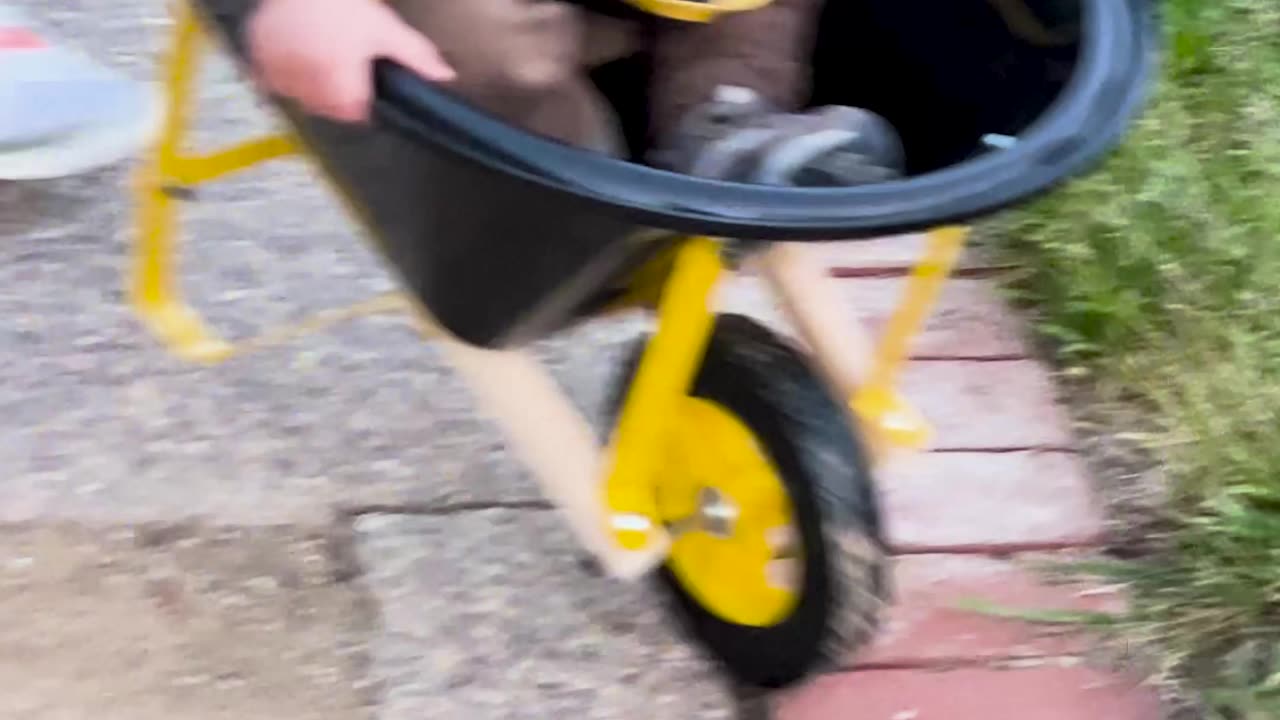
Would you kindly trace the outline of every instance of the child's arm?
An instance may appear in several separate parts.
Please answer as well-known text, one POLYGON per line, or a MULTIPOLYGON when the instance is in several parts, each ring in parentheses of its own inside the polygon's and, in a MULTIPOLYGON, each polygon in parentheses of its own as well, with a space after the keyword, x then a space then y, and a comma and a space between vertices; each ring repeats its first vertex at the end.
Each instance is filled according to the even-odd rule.
POLYGON ((445 82, 453 79, 454 73, 431 40, 404 22, 383 0, 262 0, 246 29, 247 46, 260 83, 267 89, 298 102, 310 112, 340 121, 361 122, 368 120, 373 93, 372 64, 378 58, 392 59, 431 81, 445 82))

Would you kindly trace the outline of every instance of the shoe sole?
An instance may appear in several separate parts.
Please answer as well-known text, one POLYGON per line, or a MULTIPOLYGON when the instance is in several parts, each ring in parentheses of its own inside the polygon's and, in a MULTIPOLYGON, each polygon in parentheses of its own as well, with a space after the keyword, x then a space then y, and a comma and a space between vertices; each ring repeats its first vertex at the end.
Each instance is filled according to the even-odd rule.
POLYGON ((0 180, 19 181, 48 180, 82 174, 106 167, 136 155, 153 142, 160 132, 165 114, 157 92, 149 92, 147 106, 141 111, 139 122, 119 125, 71 134, 52 143, 10 151, 0 150, 0 180))

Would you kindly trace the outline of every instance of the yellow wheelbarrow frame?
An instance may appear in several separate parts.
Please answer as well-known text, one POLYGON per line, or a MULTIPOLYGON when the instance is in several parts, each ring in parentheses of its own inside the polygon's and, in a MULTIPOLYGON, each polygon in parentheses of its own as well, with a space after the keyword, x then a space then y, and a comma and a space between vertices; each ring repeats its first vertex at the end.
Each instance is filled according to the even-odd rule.
MULTIPOLYGON (((521 350, 485 350, 462 343, 439 330, 426 309, 405 294, 384 295, 349 308, 325 312, 299 324, 235 342, 220 337, 182 297, 177 260, 178 206, 184 191, 274 159, 306 153, 292 135, 267 135, 207 154, 188 153, 184 141, 191 122, 197 69, 207 38, 195 10, 180 4, 164 74, 167 115, 162 134, 135 177, 136 231, 127 289, 130 304, 147 329, 179 358, 205 364, 221 362, 351 318, 378 312, 404 312, 446 349, 446 356, 509 436, 513 447, 538 478, 545 494, 563 510, 579 541, 616 577, 635 578, 661 562, 671 541, 656 520, 652 465, 669 410, 690 388, 714 321, 713 293, 728 271, 716 239, 689 237, 678 246, 673 260, 655 272, 643 299, 657 310, 657 330, 645 351, 609 448, 600 448, 591 429, 542 367, 521 350)), ((896 391, 895 382, 909 355, 910 344, 928 316, 966 241, 967 229, 950 226, 929 232, 926 253, 909 277, 899 303, 878 343, 863 335, 845 311, 835 280, 809 245, 774 244, 757 257, 760 274, 775 293, 837 395, 844 398, 879 459, 896 448, 920 448, 928 442, 929 428, 896 391)), ((703 5, 679 1, 668 6, 703 5)))

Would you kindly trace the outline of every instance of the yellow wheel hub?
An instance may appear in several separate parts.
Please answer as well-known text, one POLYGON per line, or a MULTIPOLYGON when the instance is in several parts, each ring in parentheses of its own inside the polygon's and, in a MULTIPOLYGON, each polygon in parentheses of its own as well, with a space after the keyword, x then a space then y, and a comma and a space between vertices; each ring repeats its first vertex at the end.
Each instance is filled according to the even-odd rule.
POLYGON ((749 428, 727 409, 707 400, 685 396, 672 417, 667 453, 656 476, 659 512, 672 531, 673 542, 667 564, 687 592, 710 613, 729 623, 760 627, 775 625, 789 615, 796 603, 802 570, 798 535, 794 529, 790 499, 777 471, 749 428))

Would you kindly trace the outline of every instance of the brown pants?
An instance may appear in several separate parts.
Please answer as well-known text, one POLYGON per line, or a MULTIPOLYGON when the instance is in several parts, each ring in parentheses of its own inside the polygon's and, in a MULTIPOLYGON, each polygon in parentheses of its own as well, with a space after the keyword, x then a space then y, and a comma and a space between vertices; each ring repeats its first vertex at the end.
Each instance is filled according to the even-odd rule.
MULTIPOLYGON (((456 90, 473 103, 511 123, 564 142, 613 153, 622 148, 612 110, 587 78, 585 70, 639 50, 639 30, 620 20, 593 14, 556 0, 394 0, 405 20, 431 37, 457 71, 456 90)), ((782 108, 794 109, 808 92, 810 47, 823 0, 776 0, 761 10, 729 15, 709 25, 661 21, 655 37, 651 124, 658 139, 671 130, 687 110, 708 99, 717 84, 748 86, 782 108)))

